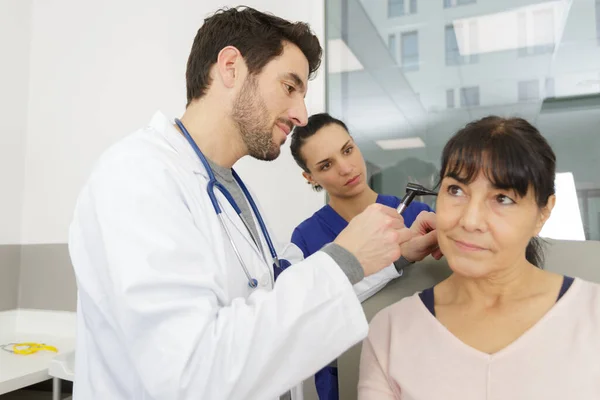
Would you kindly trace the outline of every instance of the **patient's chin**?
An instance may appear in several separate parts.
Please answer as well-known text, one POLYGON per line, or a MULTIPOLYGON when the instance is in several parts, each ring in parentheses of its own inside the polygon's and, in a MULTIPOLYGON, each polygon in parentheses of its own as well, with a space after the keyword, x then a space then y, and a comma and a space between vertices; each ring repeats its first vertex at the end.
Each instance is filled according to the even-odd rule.
POLYGON ((451 270, 456 274, 462 277, 473 279, 477 279, 485 277, 490 274, 493 270, 488 264, 482 260, 473 259, 472 257, 468 257, 457 255, 445 255, 451 270))

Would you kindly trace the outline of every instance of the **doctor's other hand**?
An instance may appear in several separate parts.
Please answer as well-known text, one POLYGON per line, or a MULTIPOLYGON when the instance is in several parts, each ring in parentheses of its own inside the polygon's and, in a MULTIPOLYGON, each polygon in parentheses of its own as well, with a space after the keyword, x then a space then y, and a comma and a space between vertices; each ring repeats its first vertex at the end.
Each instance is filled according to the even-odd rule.
POLYGON ((349 224, 338 236, 334 242, 352 253, 358 260, 363 268, 365 277, 373 274, 390 265, 402 255, 400 245, 405 242, 414 238, 414 233, 404 226, 404 220, 395 209, 379 204, 372 204, 361 213, 352 219, 349 224))
POLYGON ((442 256, 441 250, 439 248, 436 227, 436 214, 432 212, 422 211, 417 217, 410 228, 413 238, 401 244, 402 256, 409 261, 415 262, 420 261, 430 254, 438 261, 442 256))

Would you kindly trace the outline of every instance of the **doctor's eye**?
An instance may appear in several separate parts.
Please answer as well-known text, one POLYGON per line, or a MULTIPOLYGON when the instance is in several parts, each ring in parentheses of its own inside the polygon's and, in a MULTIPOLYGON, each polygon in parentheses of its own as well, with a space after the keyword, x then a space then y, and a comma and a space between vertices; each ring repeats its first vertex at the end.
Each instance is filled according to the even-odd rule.
POLYGON ((295 89, 294 87, 288 84, 285 83, 283 84, 285 89, 288 93, 289 94, 291 94, 295 89))
POLYGON ((344 151, 344 154, 351 154, 353 150, 354 147, 352 146, 347 147, 344 151))
POLYGON ((327 163, 322 164, 320 168, 321 171, 324 171, 330 168, 331 167, 331 163, 327 162, 327 163))

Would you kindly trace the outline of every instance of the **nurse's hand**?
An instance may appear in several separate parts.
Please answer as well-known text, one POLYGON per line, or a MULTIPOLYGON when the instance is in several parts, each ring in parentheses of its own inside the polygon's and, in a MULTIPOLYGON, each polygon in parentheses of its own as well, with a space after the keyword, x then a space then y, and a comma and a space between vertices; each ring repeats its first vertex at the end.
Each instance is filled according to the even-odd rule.
POLYGON ((358 260, 363 268, 365 277, 373 274, 390 265, 402 255, 400 244, 414 238, 414 233, 404 226, 404 220, 395 209, 379 204, 372 204, 360 214, 353 218, 349 224, 338 236, 334 242, 352 253, 358 260))
POLYGON ((436 214, 432 212, 422 211, 417 217, 409 229, 413 235, 411 239, 401 245, 402 252, 402 256, 410 262, 420 261, 427 256, 431 254, 434 258, 438 260, 443 256, 438 246, 436 227, 436 214))

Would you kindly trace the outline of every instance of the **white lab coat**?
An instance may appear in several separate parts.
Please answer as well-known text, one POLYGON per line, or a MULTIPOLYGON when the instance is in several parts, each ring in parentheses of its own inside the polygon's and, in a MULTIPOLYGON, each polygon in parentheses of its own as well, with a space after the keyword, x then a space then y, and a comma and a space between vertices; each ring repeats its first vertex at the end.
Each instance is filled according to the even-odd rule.
MULTIPOLYGON (((191 399, 273 399, 297 385, 366 336, 368 324, 352 286, 337 264, 327 255, 320 252, 287 269, 272 289, 266 263, 255 249, 246 228, 222 195, 217 192, 230 231, 252 275, 259 280, 260 288, 252 290, 206 193, 207 173, 186 140, 163 114, 157 113, 148 126, 116 144, 103 155, 79 197, 70 231, 69 247, 78 285, 78 321, 74 400, 191 399)), ((283 253, 280 258, 301 256, 283 253)), ((269 253, 263 238, 263 252, 269 253)))

